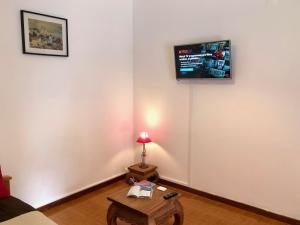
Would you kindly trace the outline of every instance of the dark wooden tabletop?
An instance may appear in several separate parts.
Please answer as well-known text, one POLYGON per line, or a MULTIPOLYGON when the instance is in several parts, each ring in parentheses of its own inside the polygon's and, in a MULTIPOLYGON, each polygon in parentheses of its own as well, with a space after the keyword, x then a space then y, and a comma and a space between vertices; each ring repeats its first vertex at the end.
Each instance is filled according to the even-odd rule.
POLYGON ((166 200, 162 197, 166 194, 170 192, 173 192, 173 190, 167 189, 167 190, 163 192, 156 189, 157 185, 153 187, 153 191, 152 198, 135 198, 127 197, 127 194, 130 188, 130 187, 126 188, 114 193, 108 197, 108 200, 112 201, 112 202, 123 206, 134 210, 149 216, 156 212, 162 208, 167 206, 173 201, 179 198, 180 194, 177 195, 177 196, 170 199, 166 200))

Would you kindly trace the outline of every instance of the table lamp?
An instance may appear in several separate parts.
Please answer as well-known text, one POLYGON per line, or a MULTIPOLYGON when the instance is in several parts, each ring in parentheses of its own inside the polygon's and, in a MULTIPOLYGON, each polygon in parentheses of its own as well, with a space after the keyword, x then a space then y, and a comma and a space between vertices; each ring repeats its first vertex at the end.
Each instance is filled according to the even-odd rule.
POLYGON ((145 144, 151 142, 151 138, 150 140, 149 136, 147 132, 141 132, 140 135, 137 140, 138 143, 142 143, 143 145, 143 150, 141 155, 142 161, 140 165, 139 166, 139 167, 144 169, 148 167, 146 163, 145 164, 146 152, 145 144))

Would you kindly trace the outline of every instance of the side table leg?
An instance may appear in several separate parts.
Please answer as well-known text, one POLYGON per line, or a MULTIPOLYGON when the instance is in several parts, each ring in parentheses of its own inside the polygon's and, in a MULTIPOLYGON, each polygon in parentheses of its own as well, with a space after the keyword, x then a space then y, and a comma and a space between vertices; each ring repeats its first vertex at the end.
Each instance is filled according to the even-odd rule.
POLYGON ((115 204, 113 203, 109 206, 107 214, 107 224, 110 225, 117 225, 117 206, 113 205, 115 204))
POLYGON ((183 208, 180 202, 178 200, 174 203, 176 208, 176 213, 174 215, 174 220, 175 218, 174 225, 182 225, 183 223, 184 217, 183 208))
POLYGON ((154 180, 151 182, 156 183, 159 181, 159 175, 157 171, 155 171, 154 176, 154 180))

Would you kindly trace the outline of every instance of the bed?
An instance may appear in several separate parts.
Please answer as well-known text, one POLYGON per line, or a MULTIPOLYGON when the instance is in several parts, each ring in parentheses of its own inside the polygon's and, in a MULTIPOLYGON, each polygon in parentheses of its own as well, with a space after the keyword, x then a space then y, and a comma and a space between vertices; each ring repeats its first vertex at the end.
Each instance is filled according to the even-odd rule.
MULTIPOLYGON (((40 212, 36 210, 31 206, 24 202, 12 196, 9 197, 0 199, 0 225, 57 225, 40 212)), ((4 182, 8 189, 9 191, 10 189, 10 180, 13 179, 9 176, 3 176, 4 182)))

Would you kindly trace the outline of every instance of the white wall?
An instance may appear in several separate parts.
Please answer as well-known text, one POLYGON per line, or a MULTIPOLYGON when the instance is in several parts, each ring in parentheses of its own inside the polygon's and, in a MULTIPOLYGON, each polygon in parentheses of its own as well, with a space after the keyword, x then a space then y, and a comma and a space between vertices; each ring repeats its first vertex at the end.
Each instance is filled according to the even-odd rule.
POLYGON ((253 0, 249 1, 231 0, 188 0, 184 1, 176 0, 153 1, 137 0, 134 4, 134 70, 135 134, 144 129, 148 130, 156 143, 148 146, 149 161, 158 165, 162 176, 198 189, 295 218, 300 219, 300 173, 299 154, 300 144, 299 140, 300 118, 300 80, 299 76, 300 28, 298 23, 300 19, 300 0, 253 0), (174 45, 215 40, 231 38, 233 51, 233 77, 232 81, 204 80, 176 81, 173 51, 174 45))
MULTIPOLYGON (((147 145, 150 162, 157 164, 163 177, 195 188, 282 214, 300 219, 299 171, 298 134, 300 123, 298 60, 300 29, 298 25, 300 2, 296 0, 253 0, 249 1, 229 0, 176 0, 152 1, 140 0, 134 1, 134 14, 132 8, 132 0, 123 1, 111 0, 68 1, 0 0, 1 29, 0 42, 0 162, 6 172, 14 177, 12 188, 14 194, 37 207, 80 189, 113 177, 123 172, 123 168, 132 163, 132 87, 134 91, 134 114, 135 134, 142 130, 148 130, 155 143, 147 145), (176 81, 173 56, 173 45, 223 39, 232 39, 234 57, 233 62, 234 78, 230 81, 176 81), (44 13, 69 19, 70 58, 22 55, 19 9, 44 13), (132 37, 134 40, 134 71, 132 71, 132 37), (132 34, 132 13, 134 17, 134 38, 132 34), (134 72, 134 88, 132 84, 132 72, 134 72)), ((140 154, 140 145, 136 145, 136 153, 140 154)))
POLYGON ((12 189, 13 194, 37 207, 85 187, 105 180, 118 175, 124 172, 124 167, 132 163, 133 159, 132 148, 132 109, 133 105, 132 86, 132 1, 104 0, 65 0, 40 1, 32 0, 0 0, 1 29, 0 46, 0 162, 5 173, 13 176, 12 189), (69 22, 69 37, 70 57, 66 58, 57 57, 22 55, 20 17, 20 9, 32 11, 67 18, 69 22))

